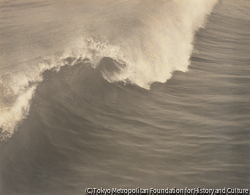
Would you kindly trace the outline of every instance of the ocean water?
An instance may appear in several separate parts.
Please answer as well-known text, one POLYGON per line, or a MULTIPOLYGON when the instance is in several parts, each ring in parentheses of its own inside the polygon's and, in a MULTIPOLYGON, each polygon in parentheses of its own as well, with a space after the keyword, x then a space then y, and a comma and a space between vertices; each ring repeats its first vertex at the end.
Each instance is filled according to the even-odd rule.
POLYGON ((250 1, 244 0, 235 1, 231 0, 190 0, 146 1, 134 0, 74 0, 70 1, 22 0, 1 0, 0 5, 0 167, 0 194, 85 194, 85 188, 93 187, 98 188, 174 188, 250 188, 250 6, 250 1))

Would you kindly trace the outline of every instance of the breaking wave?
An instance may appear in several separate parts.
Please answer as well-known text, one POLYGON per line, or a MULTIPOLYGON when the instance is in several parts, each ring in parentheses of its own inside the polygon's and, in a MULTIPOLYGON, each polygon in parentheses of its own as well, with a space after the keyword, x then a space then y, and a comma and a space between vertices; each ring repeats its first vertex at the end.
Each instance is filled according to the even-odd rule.
POLYGON ((28 115, 29 109, 29 102, 32 98, 37 86, 43 79, 43 72, 47 70, 54 70, 59 71, 61 67, 67 65, 71 66, 80 62, 89 63, 94 69, 104 60, 111 60, 116 67, 116 71, 111 71, 107 68, 100 69, 102 75, 107 81, 112 82, 122 81, 126 83, 134 84, 146 89, 150 89, 150 85, 155 82, 159 82, 164 83, 169 79, 174 71, 187 71, 189 63, 189 59, 193 48, 192 44, 196 30, 204 26, 206 20, 206 16, 210 14, 217 0, 206 0, 202 1, 198 0, 187 1, 179 0, 172 1, 135 1, 131 2, 123 1, 122 6, 118 12, 116 6, 109 7, 107 11, 103 11, 104 15, 96 15, 88 18, 88 22, 83 22, 84 28, 84 32, 74 42, 68 49, 60 49, 52 55, 44 57, 39 57, 14 65, 10 68, 1 68, 0 79, 0 89, 1 93, 0 102, 0 127, 1 135, 0 139, 4 139, 10 137, 14 132, 18 124, 28 115), (98 23, 94 17, 100 18, 98 23))

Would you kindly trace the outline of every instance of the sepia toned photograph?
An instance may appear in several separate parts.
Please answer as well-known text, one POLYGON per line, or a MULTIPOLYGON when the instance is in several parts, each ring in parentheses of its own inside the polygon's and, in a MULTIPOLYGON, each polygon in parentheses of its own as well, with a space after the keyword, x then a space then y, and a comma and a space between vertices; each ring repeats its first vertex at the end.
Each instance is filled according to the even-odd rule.
POLYGON ((250 0, 0 0, 0 195, 249 195, 250 183, 250 0))

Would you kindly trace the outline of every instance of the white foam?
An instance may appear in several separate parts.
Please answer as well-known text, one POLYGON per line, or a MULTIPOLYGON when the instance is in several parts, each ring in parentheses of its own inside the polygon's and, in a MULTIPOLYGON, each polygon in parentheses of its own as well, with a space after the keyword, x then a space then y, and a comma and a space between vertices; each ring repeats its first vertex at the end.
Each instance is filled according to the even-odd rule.
POLYGON ((15 129, 20 122, 28 116, 30 105, 30 101, 32 98, 38 83, 43 80, 42 73, 47 70, 54 70, 59 71, 61 67, 65 65, 65 60, 69 57, 76 59, 71 63, 67 65, 74 65, 78 59, 89 59, 93 65, 94 69, 99 63, 99 62, 103 56, 108 56, 114 58, 119 56, 119 48, 114 46, 108 46, 106 42, 97 42, 87 36, 78 40, 78 46, 62 52, 58 52, 57 54, 52 56, 48 56, 38 61, 28 62, 22 64, 14 73, 10 72, 6 72, 0 76, 1 76, 0 82, 1 86, 0 90, 3 92, 0 101, 0 129, 1 127, 0 141, 10 137, 14 133, 15 129))
MULTIPOLYGON (((189 59, 193 49, 193 45, 192 44, 195 32, 198 28, 203 27, 207 14, 209 14, 217 1, 215 0, 195 0, 189 1, 175 0, 167 3, 163 3, 158 7, 154 7, 139 18, 144 24, 143 28, 138 32, 138 34, 123 38, 117 45, 119 45, 121 49, 121 53, 125 56, 128 67, 123 73, 128 80, 144 88, 149 89, 151 84, 154 82, 166 82, 171 76, 173 71, 179 70, 180 71, 187 71, 189 63, 189 59), (156 8, 161 9, 156 12, 156 8)), ((124 79, 120 75, 116 80, 124 79)))
POLYGON ((17 99, 12 107, 8 109, 7 108, 3 108, 1 109, 0 120, 1 127, 3 130, 4 135, 0 136, 0 140, 3 139, 10 137, 13 134, 15 126, 17 123, 26 117, 29 111, 29 101, 32 97, 32 95, 35 89, 35 86, 33 86, 23 93, 19 95, 17 99))

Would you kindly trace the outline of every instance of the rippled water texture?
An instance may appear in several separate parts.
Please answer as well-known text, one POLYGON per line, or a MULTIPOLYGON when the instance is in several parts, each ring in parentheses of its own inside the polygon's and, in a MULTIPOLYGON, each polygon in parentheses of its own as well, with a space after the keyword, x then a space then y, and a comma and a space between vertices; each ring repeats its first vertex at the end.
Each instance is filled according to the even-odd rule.
POLYGON ((116 1, 112 0, 102 1, 40 1, 23 0, 0 2, 0 145, 0 194, 84 194, 85 187, 121 188, 165 188, 169 187, 186 188, 202 187, 209 188, 250 188, 250 183, 250 119, 250 2, 245 0, 233 1, 229 0, 213 1, 192 0, 188 1, 175 0, 163 1, 116 1))

